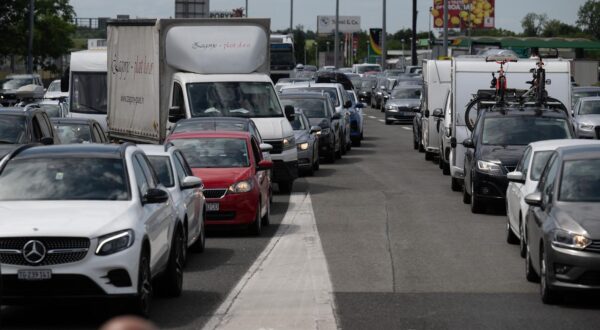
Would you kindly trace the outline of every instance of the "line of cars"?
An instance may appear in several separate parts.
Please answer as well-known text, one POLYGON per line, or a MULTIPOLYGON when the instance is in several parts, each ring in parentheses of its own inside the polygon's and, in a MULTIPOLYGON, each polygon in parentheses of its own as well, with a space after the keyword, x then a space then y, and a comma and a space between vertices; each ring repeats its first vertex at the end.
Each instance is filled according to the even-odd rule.
POLYGON ((580 138, 594 138, 580 132, 581 127, 593 133, 597 126, 576 117, 594 114, 597 89, 590 87, 571 90, 568 64, 561 61, 523 60, 494 58, 491 64, 484 58, 471 57, 467 59, 456 58, 450 61, 426 61, 424 65, 426 91, 419 116, 421 120, 428 118, 427 124, 415 123, 414 148, 426 153, 426 160, 437 159, 444 175, 452 175, 451 167, 462 166, 451 179, 452 191, 462 191, 463 202, 470 205, 472 213, 482 213, 494 208, 506 211, 506 242, 519 245, 520 255, 525 258, 525 277, 530 281, 539 281, 541 298, 544 303, 558 303, 567 291, 600 289, 600 233, 598 229, 600 201, 600 180, 597 175, 600 162, 600 141, 580 138), (497 62, 502 62, 501 75, 505 80, 503 69, 512 72, 508 83, 513 89, 487 89, 485 78, 495 74, 498 66, 497 62), (519 89, 519 72, 534 74, 530 89, 519 89), (435 71, 434 80, 427 72, 435 71), (551 82, 546 91, 542 86, 551 82), (460 163, 454 158, 463 156, 460 163), (465 149, 459 153, 458 146, 465 149))

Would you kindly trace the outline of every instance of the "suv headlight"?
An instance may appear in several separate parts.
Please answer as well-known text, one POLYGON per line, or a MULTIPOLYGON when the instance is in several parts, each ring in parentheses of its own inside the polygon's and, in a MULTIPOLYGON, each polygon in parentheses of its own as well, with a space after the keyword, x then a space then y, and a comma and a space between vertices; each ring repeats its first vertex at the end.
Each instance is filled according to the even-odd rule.
POLYGON ((390 111, 391 112, 398 112, 398 110, 396 106, 394 105, 386 105, 386 110, 390 111))
POLYGON ((499 161, 488 161, 481 160, 477 161, 477 166, 480 171, 488 173, 497 174, 501 174, 502 172, 499 161))
POLYGON ((99 243, 96 252, 97 255, 104 256, 116 253, 124 250, 128 248, 133 245, 134 239, 134 232, 131 230, 125 230, 105 235, 98 238, 99 243))
POLYGON ((307 142, 303 143, 297 145, 299 150, 307 150, 309 146, 309 143, 307 142))
POLYGON ((594 129, 594 125, 590 124, 583 124, 583 123, 579 125, 579 129, 586 131, 592 131, 594 129))
POLYGON ((591 244, 592 241, 586 237, 582 235, 576 234, 562 230, 558 229, 553 231, 552 236, 552 245, 558 247, 582 250, 591 244))
POLYGON ((244 193, 252 191, 253 185, 251 180, 244 180, 238 182, 234 184, 229 187, 228 191, 232 193, 244 193))
POLYGON ((289 136, 291 137, 284 138, 283 141, 283 149, 290 149, 295 147, 295 145, 296 145, 294 136, 289 136))

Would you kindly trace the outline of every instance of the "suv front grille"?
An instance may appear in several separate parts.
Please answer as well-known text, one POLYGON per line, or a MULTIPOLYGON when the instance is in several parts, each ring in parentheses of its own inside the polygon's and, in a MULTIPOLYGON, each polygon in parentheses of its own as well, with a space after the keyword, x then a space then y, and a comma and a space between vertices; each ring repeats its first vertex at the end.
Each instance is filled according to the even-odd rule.
POLYGON ((224 197, 227 191, 227 189, 205 189, 203 192, 205 198, 218 199, 224 197))
POLYGON ((283 151, 283 141, 281 140, 265 140, 264 142, 271 145, 273 148, 270 153, 273 154, 281 154, 283 151))
POLYGON ((19 237, 15 238, 0 238, 0 263, 15 265, 44 266, 70 263, 82 260, 86 256, 90 246, 90 240, 86 238, 58 237, 19 237), (33 240, 41 242, 44 246, 45 250, 45 255, 42 261, 36 264, 31 263, 26 260, 23 254, 23 249, 26 243, 33 240))

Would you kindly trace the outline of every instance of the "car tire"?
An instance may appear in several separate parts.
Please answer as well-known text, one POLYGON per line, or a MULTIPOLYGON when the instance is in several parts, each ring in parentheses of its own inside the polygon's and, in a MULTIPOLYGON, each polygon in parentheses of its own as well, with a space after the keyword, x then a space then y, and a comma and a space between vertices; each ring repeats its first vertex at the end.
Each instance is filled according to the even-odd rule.
POLYGON ((183 231, 179 225, 174 233, 167 267, 163 274, 157 279, 157 291, 161 296, 170 297, 177 297, 181 295, 183 284, 183 258, 182 260, 184 246, 183 245, 184 240, 183 235, 183 231))
POLYGON ((547 265, 545 252, 542 246, 540 252, 540 291, 541 299, 544 304, 554 304, 559 303, 561 299, 560 293, 549 285, 548 280, 547 265))
POLYGON ((327 153, 326 160, 328 163, 333 164, 335 163, 337 157, 337 153, 335 150, 335 145, 333 149, 332 149, 327 153))
POLYGON ((419 145, 417 140, 416 137, 413 136, 413 148, 414 150, 418 150, 419 149, 419 145))
POLYGON ((526 241, 526 247, 525 268, 525 276, 528 282, 538 282, 540 279, 535 270, 532 263, 530 251, 528 243, 526 241))
POLYGON ((520 232, 521 233, 519 241, 520 249, 520 256, 523 258, 525 258, 526 254, 525 232, 523 224, 522 218, 520 215, 520 220, 519 224, 520 232))
POLYGON ((268 202, 266 206, 267 210, 264 216, 263 215, 261 219, 262 225, 263 226, 269 226, 270 224, 270 203, 268 202))
POLYGON ((249 230, 251 235, 256 236, 260 236, 262 232, 262 228, 261 209, 261 202, 259 201, 256 212, 255 218, 254 220, 250 226, 249 230))
POLYGON ((200 235, 196 241, 191 246, 191 251, 195 253, 200 253, 204 252, 205 248, 206 241, 205 224, 204 226, 205 220, 205 213, 204 210, 201 218, 200 221, 200 235))
POLYGON ((425 150, 423 144, 422 144, 420 139, 419 138, 418 145, 418 151, 421 153, 425 152, 425 150))
POLYGON ((466 188, 463 184, 462 191, 462 200, 464 204, 470 204, 471 202, 471 198, 470 194, 467 193, 466 188))
POLYGON ((507 214, 506 220, 507 218, 506 225, 507 236, 506 239, 507 243, 513 245, 519 244, 519 239, 515 234, 511 228, 510 225, 510 223, 508 215, 507 214))
POLYGON ((392 121, 391 121, 386 118, 385 121, 385 125, 391 125, 392 123, 392 121))
MULTIPOLYGON (((341 155, 345 155, 347 151, 347 144, 345 140, 345 134, 344 136, 340 136, 340 153, 341 155)), ((342 156, 338 157, 341 158, 341 157, 342 156)))
POLYGON ((315 160, 314 164, 313 165, 313 169, 314 171, 318 171, 320 168, 320 158, 318 154, 318 151, 317 154, 314 156, 315 160))
POLYGON ((360 147, 361 145, 361 141, 360 137, 358 137, 353 140, 352 141, 352 145, 355 147, 360 147))
POLYGON ((150 266, 150 255, 149 250, 144 243, 141 251, 138 269, 138 277, 137 294, 126 303, 128 312, 144 317, 149 317, 150 307, 152 299, 153 291, 150 266))
POLYGON ((428 161, 429 161, 433 160, 434 156, 435 155, 431 152, 425 151, 425 160, 428 161))
POLYGON ((281 181, 283 182, 278 182, 279 192, 282 193, 287 194, 291 193, 293 186, 293 181, 281 181))
POLYGON ((450 168, 448 163, 442 160, 440 160, 442 163, 442 171, 443 175, 450 175, 450 168))
POLYGON ((451 190, 457 192, 461 191, 462 187, 462 185, 459 180, 453 177, 451 179, 451 190))
POLYGON ((483 213, 484 209, 484 205, 483 207, 482 202, 479 198, 476 197, 474 189, 474 183, 472 179, 471 180, 471 195, 470 193, 471 201, 471 212, 474 214, 478 214, 483 213))

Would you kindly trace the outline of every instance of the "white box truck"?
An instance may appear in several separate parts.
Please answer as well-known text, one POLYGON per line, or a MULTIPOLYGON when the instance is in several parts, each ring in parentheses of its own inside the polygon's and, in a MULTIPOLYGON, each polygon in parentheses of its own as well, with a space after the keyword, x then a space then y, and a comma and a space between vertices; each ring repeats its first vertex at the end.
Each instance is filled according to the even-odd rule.
POLYGON ((451 61, 447 60, 424 60, 423 65, 423 77, 424 81, 423 88, 423 97, 421 127, 421 139, 425 154, 425 160, 433 160, 433 156, 439 153, 441 127, 440 123, 443 118, 443 111, 448 92, 451 84, 451 61), (440 109, 435 117, 433 113, 436 109, 440 109))
MULTIPOLYGON (((452 107, 451 111, 452 115, 451 143, 452 149, 449 156, 452 190, 460 189, 464 174, 464 164, 465 148, 461 143, 470 136, 470 132, 465 123, 465 111, 467 105, 479 89, 489 89, 493 72, 497 75, 500 65, 495 62, 486 62, 485 58, 469 57, 463 58, 459 57, 452 60, 452 84, 451 89, 452 107)), ((557 99, 567 106, 571 104, 571 69, 569 60, 558 59, 554 60, 544 60, 546 73, 546 88, 549 96, 557 99)), ((505 63, 504 68, 507 81, 507 88, 528 90, 531 86, 527 82, 532 80, 532 69, 536 68, 537 60, 531 59, 505 63)))
POLYGON ((108 127, 110 138, 145 143, 161 143, 165 140, 168 128, 172 123, 185 118, 233 116, 251 118, 257 126, 264 141, 272 145, 271 157, 274 162, 273 181, 278 183, 281 191, 289 191, 297 175, 297 147, 289 120, 293 118, 293 108, 284 109, 281 105, 269 75, 269 43, 270 19, 135 19, 131 20, 114 20, 108 22, 108 127))

